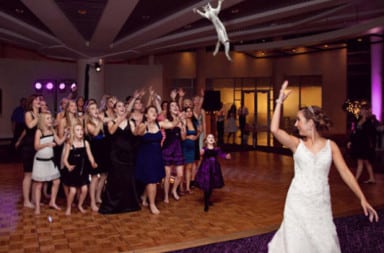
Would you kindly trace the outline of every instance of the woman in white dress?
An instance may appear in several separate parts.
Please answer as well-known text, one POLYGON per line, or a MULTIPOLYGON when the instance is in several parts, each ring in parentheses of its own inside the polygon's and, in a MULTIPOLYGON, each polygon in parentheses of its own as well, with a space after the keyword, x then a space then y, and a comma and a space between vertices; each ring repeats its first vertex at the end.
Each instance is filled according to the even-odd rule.
POLYGON ((286 89, 289 83, 285 81, 282 86, 279 97, 276 101, 276 105, 271 124, 271 131, 277 140, 293 152, 295 176, 292 180, 286 199, 283 221, 279 229, 274 236, 268 246, 269 252, 321 252, 328 253, 341 251, 335 225, 333 223, 328 176, 332 161, 333 161, 343 180, 359 199, 365 215, 369 217, 370 222, 379 220, 376 212, 367 201, 357 182, 347 166, 337 145, 332 141, 322 137, 321 132, 330 126, 330 120, 318 106, 309 106, 302 109, 298 112, 295 124, 302 139, 290 135, 279 127, 282 103, 292 91, 286 89))

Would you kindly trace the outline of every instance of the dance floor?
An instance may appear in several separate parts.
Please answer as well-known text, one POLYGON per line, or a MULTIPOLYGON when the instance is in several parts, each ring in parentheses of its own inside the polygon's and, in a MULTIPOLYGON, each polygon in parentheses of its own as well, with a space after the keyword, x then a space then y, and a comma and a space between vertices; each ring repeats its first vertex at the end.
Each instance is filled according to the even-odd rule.
MULTIPOLYGON (((212 198, 214 203, 207 213, 203 211, 203 194, 196 188, 192 193, 184 196, 178 201, 171 198, 169 205, 161 202, 162 194, 158 195, 158 206, 161 212, 159 215, 152 215, 146 207, 137 212, 114 215, 101 215, 90 211, 89 206, 85 215, 74 209, 71 216, 65 216, 63 211, 50 210, 46 204, 42 207, 42 215, 34 215, 33 209, 23 208, 21 199, 22 167, 20 163, 0 163, 0 252, 164 252, 250 236, 275 230, 281 222, 286 193, 293 174, 293 162, 290 156, 253 151, 232 153, 232 160, 220 160, 226 184, 224 188, 214 191, 212 198), (52 217, 52 222, 47 218, 52 217)), ((331 168, 330 181, 334 216, 339 217, 362 212, 358 200, 342 181, 335 168, 331 168)), ((377 184, 360 184, 372 205, 378 208, 384 207, 384 174, 376 173, 377 184)), ((59 203, 63 208, 65 199, 59 198, 59 203)))

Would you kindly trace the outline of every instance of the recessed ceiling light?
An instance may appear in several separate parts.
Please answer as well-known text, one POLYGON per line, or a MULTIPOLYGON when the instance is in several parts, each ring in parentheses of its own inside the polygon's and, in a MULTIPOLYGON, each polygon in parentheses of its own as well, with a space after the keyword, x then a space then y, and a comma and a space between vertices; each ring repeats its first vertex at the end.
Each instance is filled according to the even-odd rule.
POLYGON ((327 48, 329 47, 328 44, 326 44, 322 47, 327 48))
POLYGON ((358 38, 357 40, 358 42, 362 42, 364 40, 362 38, 358 38))
POLYGON ((83 9, 80 9, 76 12, 78 12, 78 14, 82 15, 86 15, 87 14, 87 10, 83 9))

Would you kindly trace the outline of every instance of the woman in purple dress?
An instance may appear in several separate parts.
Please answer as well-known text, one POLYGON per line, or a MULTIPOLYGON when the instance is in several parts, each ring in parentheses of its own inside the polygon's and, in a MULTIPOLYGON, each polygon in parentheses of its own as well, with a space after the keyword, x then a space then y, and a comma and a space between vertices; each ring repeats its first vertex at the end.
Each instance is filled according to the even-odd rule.
POLYGON ((180 121, 179 114, 179 109, 178 105, 176 101, 173 101, 168 104, 167 113, 167 118, 164 122, 170 122, 177 126, 171 129, 165 129, 166 137, 164 141, 163 146, 162 154, 165 166, 165 172, 166 174, 164 182, 164 202, 169 204, 169 196, 170 180, 172 168, 175 168, 177 173, 173 187, 171 192, 174 199, 179 201, 179 196, 177 193, 177 189, 181 182, 183 178, 184 158, 181 143, 182 140, 185 139, 185 128, 184 124, 180 121))
POLYGON ((204 191, 204 211, 208 211, 210 203, 209 199, 211 195, 214 188, 220 188, 224 186, 224 182, 221 170, 221 167, 218 161, 218 156, 222 157, 226 159, 231 159, 231 154, 222 152, 219 147, 215 147, 216 142, 213 134, 208 134, 206 138, 206 146, 201 150, 202 160, 197 172, 195 180, 197 187, 204 191))

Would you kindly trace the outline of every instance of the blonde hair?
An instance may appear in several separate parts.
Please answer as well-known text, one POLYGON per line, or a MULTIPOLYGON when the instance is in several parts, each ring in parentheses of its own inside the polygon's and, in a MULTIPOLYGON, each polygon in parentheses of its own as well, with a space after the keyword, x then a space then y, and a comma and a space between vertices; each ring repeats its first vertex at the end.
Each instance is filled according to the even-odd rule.
MULTIPOLYGON (((91 103, 87 104, 85 114, 85 131, 87 135, 88 133, 87 124, 90 124, 94 126, 95 127, 97 127, 97 124, 93 121, 89 111, 91 106, 96 106, 97 110, 98 108, 98 106, 96 102, 89 102, 91 103)), ((103 128, 104 127, 101 127, 101 131, 104 131, 103 128)), ((99 123, 103 124, 103 123, 101 120, 99 123)))
MULTIPOLYGON (((51 116, 52 118, 52 114, 48 111, 44 112, 39 113, 38 117, 38 121, 37 128, 42 131, 46 128, 45 123, 45 117, 47 116, 51 116)), ((49 127, 46 129, 53 130, 53 126, 49 127)))
MULTIPOLYGON (((78 125, 79 126, 83 129, 84 132, 84 128, 81 122, 76 122, 72 125, 71 125, 70 129, 70 133, 69 144, 72 145, 74 141, 75 135, 75 129, 78 125)), ((84 140, 84 135, 83 138, 84 140)))

